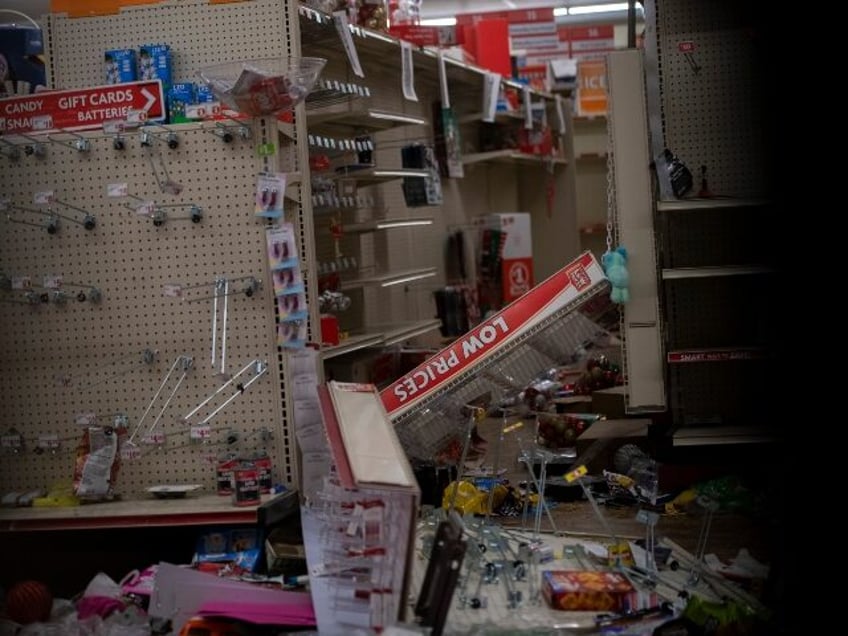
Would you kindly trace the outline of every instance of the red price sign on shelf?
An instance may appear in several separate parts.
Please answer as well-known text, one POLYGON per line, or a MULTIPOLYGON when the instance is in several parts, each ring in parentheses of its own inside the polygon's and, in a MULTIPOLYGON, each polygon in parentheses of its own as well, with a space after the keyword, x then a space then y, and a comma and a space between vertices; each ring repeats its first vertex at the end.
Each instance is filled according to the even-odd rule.
POLYGON ((164 120, 166 115, 164 94, 161 82, 156 80, 102 86, 90 88, 46 92, 0 99, 0 131, 10 134, 37 131, 75 131, 102 128, 105 123, 116 120, 141 122, 164 120))

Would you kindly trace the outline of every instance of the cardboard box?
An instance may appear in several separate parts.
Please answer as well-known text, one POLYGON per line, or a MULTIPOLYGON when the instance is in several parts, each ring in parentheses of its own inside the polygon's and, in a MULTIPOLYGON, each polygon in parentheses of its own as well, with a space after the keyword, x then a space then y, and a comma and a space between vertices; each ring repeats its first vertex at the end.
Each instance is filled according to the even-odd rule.
POLYGON ((585 611, 616 612, 633 611, 656 604, 656 593, 642 593, 636 590, 626 577, 616 572, 592 571, 569 571, 549 570, 543 571, 542 594, 551 608, 568 611, 585 611))
POLYGON ((500 230, 506 234, 501 253, 501 270, 502 300, 505 306, 528 291, 534 285, 532 247, 531 220, 530 214, 522 211, 512 213, 497 213, 486 215, 483 219, 484 228, 500 230))

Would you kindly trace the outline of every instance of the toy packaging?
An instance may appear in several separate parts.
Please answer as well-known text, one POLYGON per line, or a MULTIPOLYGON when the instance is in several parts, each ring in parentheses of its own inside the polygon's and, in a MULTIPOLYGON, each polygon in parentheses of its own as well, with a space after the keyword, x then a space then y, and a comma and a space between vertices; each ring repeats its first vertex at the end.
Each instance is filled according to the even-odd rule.
POLYGON ((107 84, 116 84, 128 82, 132 82, 137 80, 137 61, 135 49, 116 49, 114 50, 109 50, 104 53, 104 60, 105 80, 107 84))

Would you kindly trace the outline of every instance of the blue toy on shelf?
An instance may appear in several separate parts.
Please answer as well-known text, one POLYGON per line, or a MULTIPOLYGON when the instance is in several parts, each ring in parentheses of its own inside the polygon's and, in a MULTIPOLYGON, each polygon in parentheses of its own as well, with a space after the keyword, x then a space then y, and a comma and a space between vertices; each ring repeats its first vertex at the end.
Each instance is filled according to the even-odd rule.
POLYGON ((602 255, 602 265, 606 275, 612 286, 610 297, 613 302, 619 304, 626 304, 629 300, 629 272, 627 268, 627 264, 628 256, 627 251, 623 246, 619 246, 614 250, 608 251, 602 255))

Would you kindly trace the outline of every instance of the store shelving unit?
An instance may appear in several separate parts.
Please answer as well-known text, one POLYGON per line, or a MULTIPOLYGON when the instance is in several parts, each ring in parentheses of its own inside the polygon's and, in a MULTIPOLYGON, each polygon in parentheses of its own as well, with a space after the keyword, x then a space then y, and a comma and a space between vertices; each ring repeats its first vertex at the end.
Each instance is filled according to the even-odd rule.
POLYGON ((772 223, 774 209, 769 196, 763 107, 762 57, 755 39, 739 36, 757 32, 743 11, 728 11, 689 0, 674 2, 659 0, 646 4, 646 17, 654 26, 646 44, 647 88, 652 155, 656 157, 667 146, 688 165, 694 177, 693 191, 681 198, 673 197, 661 171, 655 203, 655 227, 658 245, 667 368, 674 446, 687 446, 763 442, 775 438, 768 429, 774 410, 768 387, 776 381, 775 326, 777 287, 774 249, 762 238, 763 228, 772 223), (683 40, 694 43, 697 72, 676 47, 683 40), (701 166, 706 166, 706 182, 701 182, 701 166))
MULTIPOLYGON (((405 99, 402 93, 401 42, 387 34, 353 26, 349 32, 365 77, 357 77, 348 60, 333 17, 303 6, 299 8, 300 49, 303 55, 317 55, 330 59, 324 73, 332 81, 357 83, 367 87, 368 97, 307 111, 308 133, 346 138, 366 135, 374 139, 373 168, 356 169, 344 174, 314 173, 313 179, 330 178, 347 182, 350 205, 316 207, 315 261, 322 263, 348 258, 357 268, 332 274, 340 289, 351 296, 351 308, 337 315, 343 332, 349 335, 337 345, 321 348, 329 359, 406 342, 410 338, 425 336, 424 342, 432 342, 440 329, 432 291, 445 283, 444 240, 452 227, 469 228, 469 240, 474 241, 472 217, 490 212, 527 210, 534 215, 534 250, 541 258, 540 279, 578 253, 578 239, 574 229, 573 177, 570 171, 570 131, 562 140, 563 153, 547 159, 510 149, 476 153, 476 138, 468 132, 484 118, 481 109, 485 70, 445 57, 444 62, 452 105, 463 131, 462 162, 467 171, 464 179, 441 179, 442 203, 411 208, 403 198, 400 181, 423 177, 427 171, 394 168, 401 164, 400 148, 406 144, 433 143, 432 103, 440 98, 438 54, 413 46, 413 84, 418 100, 405 99), (546 201, 544 183, 552 178, 556 183, 552 200, 546 201), (387 333, 380 325, 398 325, 387 333), (558 215, 550 219, 549 209, 557 209, 558 215)), ((545 102, 549 121, 557 121, 555 96, 533 91, 532 100, 545 102)), ((523 112, 497 112, 496 122, 522 122, 523 112)), ((521 90, 520 84, 504 78, 501 85, 521 90)), ((475 263, 468 263, 472 282, 475 263)))

